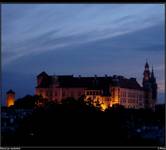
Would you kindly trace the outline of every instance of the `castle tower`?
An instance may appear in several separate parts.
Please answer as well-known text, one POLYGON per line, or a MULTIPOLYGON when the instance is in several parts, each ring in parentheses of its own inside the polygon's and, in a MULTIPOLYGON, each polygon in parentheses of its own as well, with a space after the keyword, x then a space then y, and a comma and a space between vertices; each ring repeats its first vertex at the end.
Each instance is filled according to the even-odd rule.
POLYGON ((146 83, 150 81, 150 74, 149 65, 147 61, 146 62, 145 67, 143 75, 144 75, 143 80, 143 86, 146 86, 146 83))
POLYGON ((145 95, 144 97, 145 99, 145 106, 146 108, 150 108, 154 110, 156 101, 157 101, 157 86, 156 79, 154 75, 153 66, 152 69, 151 73, 149 70, 149 65, 147 61, 146 62, 145 67, 143 75, 144 75, 143 78, 143 82, 142 82, 145 95))
POLYGON ((151 83, 151 79, 150 74, 149 65, 146 59, 145 67, 143 75, 143 82, 142 82, 144 93, 144 97, 145 101, 144 102, 145 108, 150 108, 151 103, 152 99, 152 92, 151 83))
POLYGON ((6 103, 7 107, 9 107, 13 105, 14 105, 15 99, 15 92, 11 90, 10 90, 6 93, 7 95, 6 103))
POLYGON ((152 91, 152 96, 153 104, 154 106, 157 100, 157 86, 156 79, 154 75, 153 67, 152 66, 151 78, 150 79, 152 91))

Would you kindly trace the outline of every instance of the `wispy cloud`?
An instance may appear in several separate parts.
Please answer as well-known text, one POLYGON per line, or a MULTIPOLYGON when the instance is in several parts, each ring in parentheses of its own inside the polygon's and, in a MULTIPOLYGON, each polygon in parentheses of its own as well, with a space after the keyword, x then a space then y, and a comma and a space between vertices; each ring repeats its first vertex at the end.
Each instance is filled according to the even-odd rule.
POLYGON ((160 65, 159 65, 154 68, 156 72, 157 71, 161 71, 165 70, 165 66, 166 65, 162 64, 160 65))
MULTIPOLYGON (((2 50, 3 54, 6 51, 13 53, 12 57, 4 58, 4 64, 9 63, 23 56, 28 55, 32 55, 36 53, 41 53, 50 50, 54 50, 55 52, 59 48, 65 46, 69 46, 74 44, 78 44, 111 38, 113 38, 144 29, 157 24, 163 21, 162 15, 164 15, 162 8, 161 10, 162 5, 110 5, 93 5, 80 5, 82 4, 74 5, 63 5, 57 4, 49 5, 40 5, 3 5, 2 10, 3 21, 2 24, 2 40, 3 46, 2 50), (150 13, 148 13, 152 10, 157 10, 150 13), (7 23, 9 25, 6 27, 7 23)), ((5 53, 3 56, 6 57, 5 53)))

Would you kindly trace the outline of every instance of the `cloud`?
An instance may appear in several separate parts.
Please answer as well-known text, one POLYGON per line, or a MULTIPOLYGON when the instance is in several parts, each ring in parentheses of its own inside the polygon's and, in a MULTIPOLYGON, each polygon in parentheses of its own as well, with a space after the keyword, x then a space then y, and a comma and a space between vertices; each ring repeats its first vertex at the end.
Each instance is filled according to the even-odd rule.
POLYGON ((165 66, 166 65, 162 64, 160 65, 159 65, 154 68, 156 72, 157 71, 164 71, 165 70, 165 66))
POLYGON ((162 11, 158 9, 162 6, 158 5, 94 5, 34 5, 36 6, 30 5, 26 6, 22 5, 15 5, 13 9, 9 10, 11 6, 5 5, 3 11, 4 16, 2 17, 6 19, 1 24, 11 24, 8 26, 9 30, 12 29, 10 34, 5 33, 5 26, 2 26, 4 31, 2 35, 2 41, 3 45, 2 52, 7 50, 11 52, 16 55, 9 59, 4 59, 9 63, 26 55, 30 55, 34 53, 39 53, 53 49, 55 50, 60 47, 89 42, 91 42, 104 39, 113 38, 124 35, 144 29, 155 25, 164 19, 158 15, 162 16, 162 11), (158 12, 152 13, 147 13, 148 11, 153 9, 158 10, 158 12), (15 15, 11 15, 8 15, 15 11, 15 15), (139 15, 143 13, 147 15, 139 15), (34 8, 29 11, 31 7, 34 8), (8 20, 7 16, 10 16, 8 20), (10 19, 13 17, 14 19, 10 19))

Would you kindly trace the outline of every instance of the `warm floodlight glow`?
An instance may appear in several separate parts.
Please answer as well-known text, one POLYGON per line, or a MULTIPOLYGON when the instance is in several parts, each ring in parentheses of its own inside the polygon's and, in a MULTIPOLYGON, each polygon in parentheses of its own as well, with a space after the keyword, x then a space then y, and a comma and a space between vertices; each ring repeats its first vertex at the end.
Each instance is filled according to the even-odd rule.
POLYGON ((9 107, 13 105, 14 105, 14 99, 11 98, 7 100, 7 107, 9 107))
POLYGON ((106 108, 107 110, 107 105, 105 104, 101 104, 101 110, 104 111, 105 111, 106 108))

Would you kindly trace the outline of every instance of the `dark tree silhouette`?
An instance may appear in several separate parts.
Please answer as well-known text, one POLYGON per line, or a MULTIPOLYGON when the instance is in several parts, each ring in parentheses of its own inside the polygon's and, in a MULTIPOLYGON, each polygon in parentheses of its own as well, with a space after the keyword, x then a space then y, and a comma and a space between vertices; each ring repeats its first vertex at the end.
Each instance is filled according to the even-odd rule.
POLYGON ((6 136, 2 135, 2 144, 10 146, 57 146, 99 146, 128 146, 132 145, 137 146, 145 146, 160 145, 159 141, 155 140, 147 139, 142 138, 141 135, 136 132, 136 129, 146 125, 146 126, 155 125, 162 125, 165 123, 163 121, 159 121, 164 115, 164 109, 159 108, 154 112, 149 110, 143 109, 138 110, 132 109, 125 109, 123 106, 117 105, 107 109, 105 112, 101 111, 88 101, 84 101, 84 95, 77 100, 70 98, 64 99, 61 104, 56 103, 48 100, 47 102, 40 97, 32 96, 27 96, 17 102, 14 109, 19 108, 34 108, 32 115, 25 118, 21 121, 14 135, 6 136), (36 102, 39 100, 44 102, 43 106, 34 107, 36 102), (29 102, 31 104, 26 104, 29 102))

